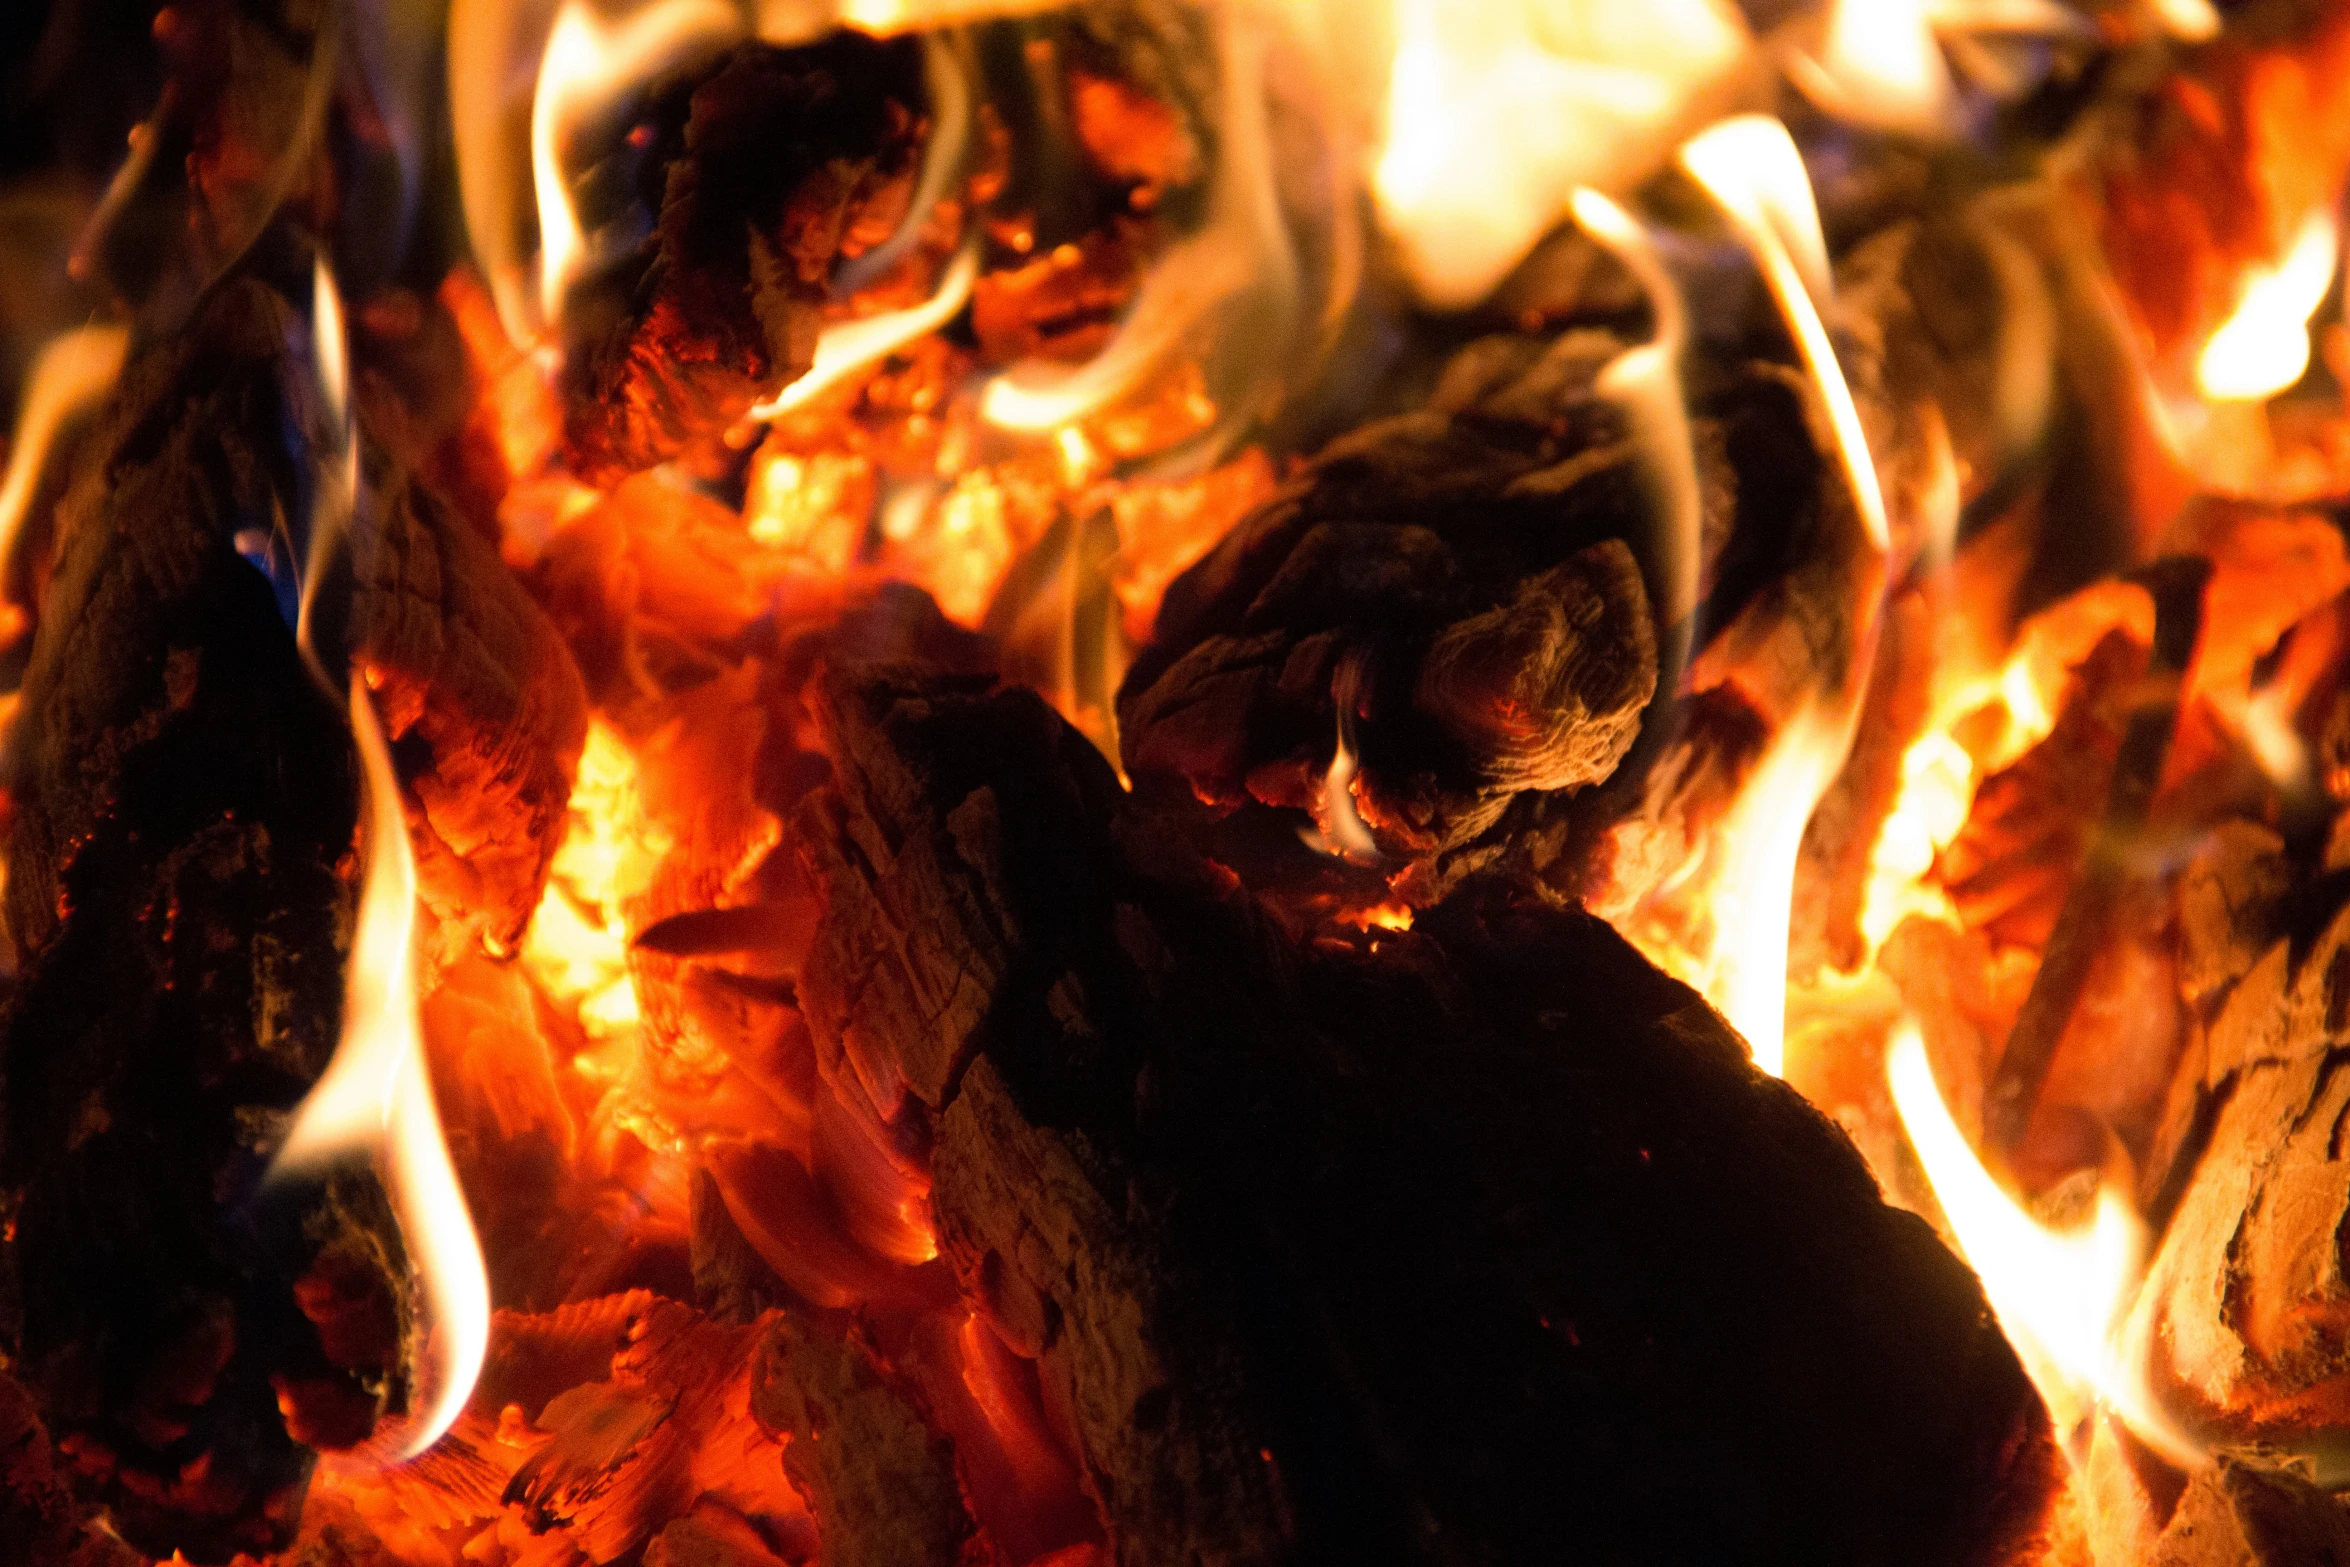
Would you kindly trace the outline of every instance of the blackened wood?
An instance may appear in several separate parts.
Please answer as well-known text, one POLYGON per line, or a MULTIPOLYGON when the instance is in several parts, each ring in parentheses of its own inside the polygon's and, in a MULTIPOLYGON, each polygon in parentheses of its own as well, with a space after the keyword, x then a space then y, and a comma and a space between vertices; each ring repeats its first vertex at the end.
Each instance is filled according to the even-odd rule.
POLYGON ((568 825, 567 806, 587 723, 586 691, 562 636, 501 561, 494 544, 475 533, 415 476, 395 473, 369 494, 369 525, 354 531, 351 655, 375 696, 407 796, 421 892, 445 935, 477 933, 497 954, 513 951, 539 902, 553 856, 568 825))
POLYGON ((1850 1143, 1788 1088, 1757 1075, 1721 1020, 1594 920, 1492 880, 1463 891, 1375 949, 1298 947, 1235 881, 1135 815, 1101 759, 1031 696, 895 671, 829 677, 817 703, 839 779, 802 813, 797 841, 827 901, 799 986, 825 1075, 932 1160, 931 1202, 945 1256, 1000 1338, 1037 1362, 1048 1408, 1060 1409, 1118 1562, 1533 1561, 1574 1545, 1595 1560, 1990 1562, 2039 1524, 2059 1475, 2043 1412, 1967 1273, 1916 1218, 1887 1208, 1850 1143), (1698 1453, 1738 1456, 1692 1475, 1698 1453))
POLYGON ((811 364, 834 266, 867 218, 914 176, 924 112, 918 50, 909 39, 886 43, 844 34, 799 50, 744 45, 696 84, 653 105, 654 146, 634 181, 621 181, 630 201, 650 211, 652 232, 620 265, 577 284, 563 305, 567 357, 565 450, 574 469, 597 484, 652 466, 741 419, 759 398, 773 395, 811 364))
MULTIPOLYGON (((59 559, 40 617, 11 748, 8 924, 25 977, 0 1026, 5 1082, 0 1171, 11 1213, 7 1259, 7 1341, 53 1432, 76 1451, 75 1483, 141 1548, 211 1561, 280 1540, 308 1459, 287 1435, 272 1380, 341 1377, 298 1305, 293 1278, 320 1249, 348 1249, 401 1278, 381 1196, 298 1193, 265 1205, 256 1190, 273 1138, 328 1058, 337 1036, 349 887, 336 870, 352 847, 355 799, 347 731, 305 675, 270 583, 236 551, 234 535, 302 514, 310 490, 301 433, 315 428, 297 318, 260 284, 217 291, 185 333, 137 357, 60 517, 59 559)), ((371 1367, 373 1404, 389 1367, 371 1367)))

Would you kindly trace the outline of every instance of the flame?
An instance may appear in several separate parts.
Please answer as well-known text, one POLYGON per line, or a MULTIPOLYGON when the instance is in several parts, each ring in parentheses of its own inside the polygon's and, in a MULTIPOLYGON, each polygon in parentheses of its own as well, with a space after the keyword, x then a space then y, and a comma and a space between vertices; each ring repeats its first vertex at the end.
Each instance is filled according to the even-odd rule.
POLYGON ((1924 132, 1940 129, 1950 117, 1954 88, 1934 28, 1934 0, 1836 0, 1830 11, 1822 44, 1817 54, 1793 53, 1788 60, 1790 78, 1809 96, 1839 117, 1876 126, 1924 132))
POLYGON ((1807 171, 1785 127, 1776 119, 1749 114, 1722 121, 1685 144, 1680 163, 1712 196, 1756 260, 1821 395, 1868 545, 1880 553, 1889 549, 1889 530, 1877 476, 1848 384, 1837 361, 1820 309, 1833 296, 1825 245, 1807 171))
POLYGON ((354 674, 348 707, 361 763, 366 840, 365 875, 346 986, 343 1035, 332 1061, 298 1112, 273 1168, 289 1172, 316 1170, 358 1149, 377 1156, 433 1328, 420 1356, 419 1385, 428 1398, 403 1435, 401 1457, 411 1459, 431 1447, 462 1413, 486 1356, 490 1318, 485 1264, 440 1126, 424 1057, 418 1012, 415 930, 416 875, 388 746, 363 682, 354 674))
POLYGON ((1375 865, 1382 859, 1375 838, 1360 813, 1353 789, 1360 767, 1355 728, 1363 656, 1358 650, 1343 657, 1333 678, 1333 702, 1336 712, 1336 733, 1333 756, 1317 796, 1314 827, 1303 831, 1308 846, 1331 856, 1366 865, 1375 865))
POLYGON ((567 0, 547 40, 530 111, 530 155, 539 226, 538 319, 549 328, 559 321, 566 288, 590 257, 561 161, 561 138, 580 115, 608 101, 632 84, 676 67, 693 54, 729 43, 743 32, 739 14, 723 0, 659 0, 618 23, 605 24, 583 0, 567 0))
POLYGON ((1733 11, 1710 0, 1656 0, 1640 5, 1608 5, 1569 0, 1501 0, 1478 5, 1449 0, 1394 0, 1395 46, 1384 107, 1384 141, 1372 177, 1381 218, 1422 296, 1437 307, 1462 308, 1486 296, 1566 209, 1577 187, 1623 189, 1663 160, 1695 101, 1720 90, 1748 57, 1748 36, 1733 11))
POLYGON ((851 375, 943 327, 963 308, 978 275, 980 236, 974 230, 954 257, 931 298, 906 309, 834 324, 821 333, 810 370, 783 388, 772 400, 752 408, 750 418, 768 421, 799 407, 851 375))
POLYGON ((1959 1247, 1979 1277, 2003 1328, 2058 1417, 2101 1402, 2152 1448, 2185 1469, 2201 1463, 2205 1451, 2156 1405, 2147 1387, 2128 1368, 2140 1360, 2127 1352, 2124 1324, 2142 1275, 2147 1236, 2116 1179, 2101 1182, 2089 1224, 2075 1230, 2053 1230, 2037 1222, 2008 1196, 1976 1156, 1942 1099, 1919 1030, 1905 1020, 1890 1043, 1886 1072, 1897 1111, 1959 1247))
POLYGON ((1856 536, 1829 543, 1838 551, 1850 610, 1849 640, 1823 689, 1803 694, 1786 716, 1721 830, 1725 859, 1712 891, 1716 949, 1707 965, 1709 996, 1748 1040, 1758 1067, 1777 1076, 1784 1067, 1787 951, 1796 871, 1804 829, 1850 752, 1873 650, 1891 540, 1882 495, 1853 399, 1819 310, 1832 290, 1824 241, 1807 173, 1784 125, 1765 116, 1742 116, 1721 122, 1688 142, 1679 154, 1682 166, 1712 197, 1758 265, 1820 395, 1851 497, 1856 536))
MULTIPOLYGON (((415 956, 416 871, 389 747, 357 670, 348 681, 349 712, 360 764, 365 857, 360 905, 346 977, 342 1036, 332 1060, 299 1109, 271 1171, 293 1173, 316 1170, 362 1150, 376 1159, 416 1276, 431 1330, 416 1356, 418 1389, 427 1400, 401 1433, 403 1459, 431 1448, 463 1411, 486 1355, 490 1311, 485 1261, 444 1139, 423 1054, 415 956)), ((315 371, 332 419, 307 549, 296 644, 314 677, 330 691, 335 687, 315 643, 316 611, 327 564, 358 514, 359 447, 348 401, 348 350, 340 293, 323 253, 314 261, 313 338, 315 371)))
POLYGON ((2210 337, 2197 362, 2198 387, 2207 398, 2226 401, 2259 401, 2293 386, 2305 373, 2310 359, 2309 323, 2333 284, 2339 248, 2339 228, 2330 212, 2318 211, 2306 221, 2283 260, 2274 267, 2249 269, 2236 310, 2210 337))
MULTIPOLYGON (((117 326, 93 326, 61 333, 43 346, 28 377, 11 441, 5 475, 0 477, 0 564, 12 559, 51 449, 68 421, 104 398, 120 375, 128 347, 128 330, 117 326)), ((0 603, 0 616, 11 636, 22 621, 22 607, 0 603)))

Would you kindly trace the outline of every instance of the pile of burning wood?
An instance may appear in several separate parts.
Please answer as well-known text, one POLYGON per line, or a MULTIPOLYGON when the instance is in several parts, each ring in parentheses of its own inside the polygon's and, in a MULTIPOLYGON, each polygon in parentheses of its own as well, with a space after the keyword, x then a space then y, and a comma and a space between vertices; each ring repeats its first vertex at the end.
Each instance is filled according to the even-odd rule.
POLYGON ((1587 5, 1574 0, 970 0, 328 0, 64 1, 11 22, 29 64, 0 129, 0 343, 18 388, 0 505, 7 980, 0 1030, 0 1567, 244 1561, 294 1567, 1075 1567, 1296 1562, 2304 1563, 2350 1557, 2350 799, 2350 335, 2335 282, 2350 154, 2350 9, 2311 0, 1587 5))

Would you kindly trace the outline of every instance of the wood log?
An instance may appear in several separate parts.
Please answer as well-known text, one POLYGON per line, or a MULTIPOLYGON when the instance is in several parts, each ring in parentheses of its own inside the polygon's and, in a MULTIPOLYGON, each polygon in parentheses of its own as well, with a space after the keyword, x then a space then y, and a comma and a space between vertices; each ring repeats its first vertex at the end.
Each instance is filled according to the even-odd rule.
POLYGON ((420 480, 404 473, 381 483, 369 500, 372 525, 354 532, 349 633, 354 663, 372 690, 399 767, 422 896, 439 921, 444 946, 477 937, 496 955, 513 951, 538 903, 567 823, 566 811, 587 722, 585 689, 560 634, 499 559, 495 545, 472 530, 420 480))
POLYGON ((565 299, 565 453, 581 477, 605 485, 715 436, 811 365, 836 259, 886 238, 915 174, 923 116, 919 52, 908 39, 886 43, 846 33, 797 50, 744 45, 698 81, 656 98, 651 108, 652 144, 632 174, 614 171, 628 201, 653 216, 647 239, 615 267, 580 281, 565 299))
MULTIPOLYGON (((352 844, 356 798, 348 733, 304 672, 271 585, 235 548, 234 534, 301 511, 309 480, 301 434, 319 429, 293 314, 260 283, 219 288, 187 330, 138 356, 60 514, 58 562, 40 617, 11 751, 8 922, 24 976, 0 1026, 6 1088, 0 1171, 8 1205, 6 1339, 85 1496, 110 1508, 124 1537, 145 1549, 210 1561, 280 1543, 308 1460, 287 1433, 278 1391, 337 1386, 372 1415, 397 1364, 338 1366, 297 1296, 296 1280, 323 1257, 342 1284, 310 1292, 313 1303, 372 1289, 388 1314, 405 1271, 387 1209, 369 1179, 258 1200, 257 1187, 275 1137, 335 1046, 350 888, 337 872, 352 844)), ((397 1333, 366 1347, 397 1360, 397 1333)))
POLYGON ((815 699, 839 780, 804 809, 794 834, 826 903, 798 985, 826 1080, 846 1087, 903 1146, 928 1148, 940 1247, 996 1335, 1036 1364, 1121 1563, 1539 1559, 1564 1539, 1603 1559, 1990 1561, 2037 1529, 2057 1478, 2044 1415, 1967 1275, 1915 1217, 1886 1208, 1849 1143, 1786 1087, 1758 1076, 1721 1020, 1590 917, 1550 906, 1521 884, 1477 883, 1373 946, 1298 946, 1237 883, 1135 812, 1100 758, 1031 696, 897 670, 828 676, 815 699), (1734 1450, 1740 1462, 1691 1484, 1689 1453, 1734 1450))
MULTIPOLYGON (((1659 568, 1624 541, 1648 539, 1649 504, 1621 414, 1591 383, 1624 344, 1609 333, 1583 330, 1550 341, 1497 337, 1462 351, 1427 409, 1370 425, 1337 442, 1167 590, 1153 643, 1138 654, 1118 698, 1122 752, 1138 787, 1159 806, 1245 829, 1322 805, 1343 720, 1360 763, 1350 793, 1387 872, 1415 871, 1416 896, 1429 897, 1535 831, 1512 804, 1549 806, 1609 776, 1630 747, 1656 687, 1658 638, 1645 576, 1659 568)), ((1739 488, 1718 417, 1700 422, 1709 513, 1726 512, 1739 488)))

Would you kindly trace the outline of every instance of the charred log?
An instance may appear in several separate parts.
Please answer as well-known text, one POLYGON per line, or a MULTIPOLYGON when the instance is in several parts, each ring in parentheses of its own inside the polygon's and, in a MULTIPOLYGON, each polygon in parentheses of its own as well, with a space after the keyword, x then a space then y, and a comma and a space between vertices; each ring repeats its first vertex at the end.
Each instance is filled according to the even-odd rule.
POLYGON ((356 532, 350 633, 355 662, 368 681, 399 760, 423 896, 447 933, 476 930, 495 952, 512 951, 537 905, 566 823, 566 809, 587 720, 585 687, 560 634, 484 540, 417 479, 401 475, 370 500, 377 525, 356 532))
POLYGON ((744 46, 696 85, 654 106, 654 144, 626 197, 656 215, 646 238, 621 264, 574 287, 563 309, 568 343, 565 452, 580 475, 600 484, 652 466, 723 430, 811 365, 835 261, 886 238, 913 181, 923 117, 918 51, 906 40, 886 44, 844 35, 796 51, 744 46))
POLYGON ((50 1428, 75 1455, 74 1482, 140 1547, 208 1561, 280 1543, 307 1463, 280 1416, 280 1394, 335 1387, 373 1415, 389 1365, 339 1366, 305 1313, 294 1276, 329 1255, 343 1284, 311 1292, 311 1305, 400 1276, 387 1213, 371 1184, 261 1203, 257 1188, 275 1133, 326 1062, 336 1037, 348 888, 337 872, 352 843, 355 796, 347 734, 305 674, 269 582, 237 552, 235 534, 302 511, 305 460, 284 439, 316 423, 302 401, 309 373, 288 354, 300 326, 273 293, 250 283, 220 289, 187 332, 137 360, 60 516, 59 561, 41 612, 14 741, 7 914, 24 977, 0 1027, 6 1098, 0 1173, 8 1197, 8 1342, 50 1428))
POLYGON ((799 983, 823 1075, 909 1146, 930 1148, 931 1203, 945 1255, 998 1338, 1036 1364, 1121 1562, 1539 1559, 1566 1539, 1605 1559, 1990 1561, 2039 1522, 2056 1479, 2045 1418, 1970 1279, 1914 1217, 1886 1208, 1849 1143, 1789 1090, 1756 1075, 1721 1021, 1595 921, 1496 882, 1476 883, 1375 948, 1299 948, 1232 879, 1137 818, 1100 759, 1030 696, 898 672, 827 679, 819 705, 840 780, 802 813, 797 839, 827 903, 799 983), (1737 1451, 1740 1463, 1690 1487, 1689 1452, 1737 1451))

